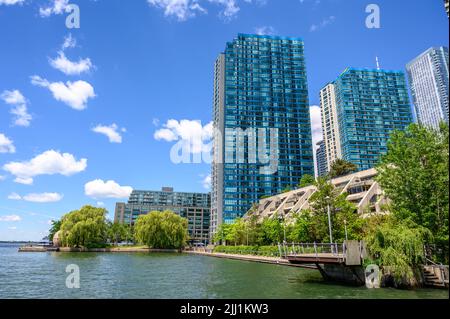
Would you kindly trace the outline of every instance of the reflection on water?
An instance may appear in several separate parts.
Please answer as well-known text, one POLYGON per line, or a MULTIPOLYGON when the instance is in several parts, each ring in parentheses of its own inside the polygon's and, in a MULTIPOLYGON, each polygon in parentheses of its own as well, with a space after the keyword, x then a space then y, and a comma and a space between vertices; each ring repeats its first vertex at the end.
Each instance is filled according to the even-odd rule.
POLYGON ((342 286, 323 282, 318 271, 298 268, 199 256, 172 254, 82 253, 17 253, 18 245, 0 244, 0 298, 172 298, 176 299, 219 298, 392 298, 449 298, 448 291, 425 289, 409 291, 390 289, 380 289, 370 290, 363 287, 342 286), (67 275, 66 268, 68 264, 77 264, 80 269, 80 289, 68 289, 65 285, 67 275))

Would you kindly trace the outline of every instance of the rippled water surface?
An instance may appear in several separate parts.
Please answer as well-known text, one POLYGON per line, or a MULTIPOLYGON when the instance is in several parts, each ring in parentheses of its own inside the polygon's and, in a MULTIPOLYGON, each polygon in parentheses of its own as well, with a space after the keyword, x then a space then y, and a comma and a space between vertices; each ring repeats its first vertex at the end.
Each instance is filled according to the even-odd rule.
POLYGON ((18 245, 0 244, 0 298, 184 298, 188 299, 205 298, 379 298, 450 298, 447 290, 424 289, 409 291, 390 289, 382 289, 370 290, 363 287, 351 287, 324 283, 318 271, 281 266, 229 260, 217 258, 179 254, 73 253, 18 253, 18 245), (80 269, 80 289, 68 289, 65 284, 67 275, 66 267, 71 264, 77 264, 80 269))

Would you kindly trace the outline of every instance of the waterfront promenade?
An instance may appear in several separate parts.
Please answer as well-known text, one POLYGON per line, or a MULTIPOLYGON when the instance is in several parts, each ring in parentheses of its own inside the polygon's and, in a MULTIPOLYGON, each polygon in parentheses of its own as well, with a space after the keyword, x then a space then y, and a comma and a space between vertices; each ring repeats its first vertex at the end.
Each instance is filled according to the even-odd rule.
POLYGON ((298 267, 312 269, 316 269, 315 265, 308 265, 302 264, 304 265, 294 264, 290 263, 287 259, 285 259, 278 257, 261 256, 251 255, 232 254, 222 253, 217 253, 197 250, 197 251, 184 250, 183 253, 195 255, 200 255, 219 258, 231 259, 235 260, 256 262, 260 263, 275 264, 294 267, 298 267))

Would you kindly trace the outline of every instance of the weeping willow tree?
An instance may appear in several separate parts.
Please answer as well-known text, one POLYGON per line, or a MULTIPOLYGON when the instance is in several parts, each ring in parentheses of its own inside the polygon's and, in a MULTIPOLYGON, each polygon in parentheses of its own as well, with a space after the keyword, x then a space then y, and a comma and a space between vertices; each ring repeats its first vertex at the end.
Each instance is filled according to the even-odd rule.
POLYGON ((427 229, 421 226, 416 225, 410 221, 399 221, 393 217, 387 217, 373 224, 366 238, 367 247, 372 257, 383 269, 385 274, 389 274, 393 276, 394 280, 397 285, 402 285, 410 283, 416 279, 415 275, 415 271, 424 261, 424 242, 428 241, 432 236, 431 232, 427 229))
POLYGON ((91 247, 89 246, 104 244, 106 241, 107 233, 106 215, 107 211, 105 209, 89 206, 85 206, 80 209, 73 211, 63 216, 61 220, 61 238, 63 246, 70 247, 91 247))
POLYGON ((183 218, 176 214, 170 211, 159 212, 158 210, 145 215, 139 216, 135 225, 135 236, 137 241, 152 248, 161 249, 177 249, 181 248, 185 245, 188 238, 188 223, 187 219, 183 218))

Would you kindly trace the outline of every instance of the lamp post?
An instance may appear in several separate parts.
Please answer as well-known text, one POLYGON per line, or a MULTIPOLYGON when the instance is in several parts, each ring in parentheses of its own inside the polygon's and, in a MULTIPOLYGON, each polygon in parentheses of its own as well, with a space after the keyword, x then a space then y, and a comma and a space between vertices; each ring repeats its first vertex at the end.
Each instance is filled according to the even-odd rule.
POLYGON ((279 216, 279 221, 283 223, 283 229, 284 237, 283 244, 286 244, 286 233, 285 220, 284 216, 279 215, 281 216, 279 216))
POLYGON ((327 210, 328 218, 329 230, 330 242, 332 245, 333 241, 332 234, 331 215, 330 206, 330 201, 329 203, 330 198, 328 195, 325 199, 327 200, 327 210))
POLYGON ((347 222, 348 221, 344 220, 344 224, 345 234, 346 241, 348 241, 348 240, 347 225, 346 227, 347 222))

